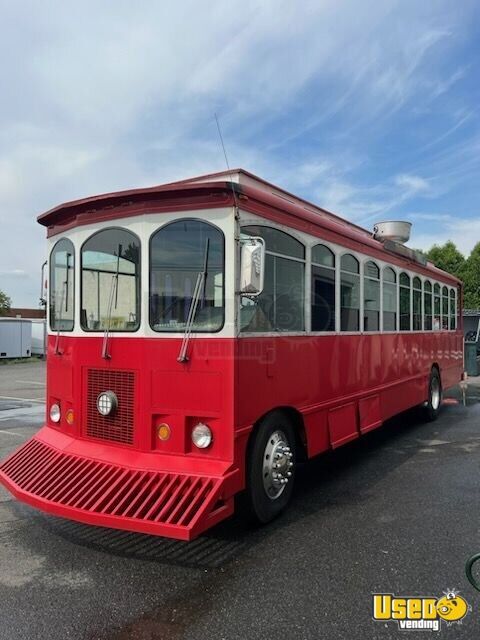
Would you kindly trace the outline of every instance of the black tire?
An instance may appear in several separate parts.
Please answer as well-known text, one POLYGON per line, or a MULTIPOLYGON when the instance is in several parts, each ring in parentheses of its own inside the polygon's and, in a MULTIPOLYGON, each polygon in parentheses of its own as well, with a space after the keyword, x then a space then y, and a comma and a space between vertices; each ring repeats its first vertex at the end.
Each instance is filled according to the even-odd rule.
POLYGON ((442 389, 440 373, 436 367, 433 367, 431 371, 428 388, 428 397, 425 409, 426 415, 428 421, 433 421, 437 419, 440 411, 442 399, 442 389))
MULTIPOLYGON (((246 472, 246 488, 247 512, 251 519, 261 523, 267 523, 279 515, 287 506, 292 496, 295 473, 296 450, 295 443, 295 432, 290 420, 280 411, 275 411, 268 415, 262 420, 253 436, 253 440, 250 444, 246 472), (268 482, 270 478, 265 471, 264 464, 273 441, 275 441, 273 452, 283 441, 283 437, 277 441, 278 433, 281 433, 290 450, 291 455, 287 460, 292 464, 287 466, 290 476, 283 488, 272 486, 271 492, 280 491, 279 496, 273 497, 268 495, 264 482, 268 482)), ((286 458, 281 454, 282 465, 288 463, 286 458)))

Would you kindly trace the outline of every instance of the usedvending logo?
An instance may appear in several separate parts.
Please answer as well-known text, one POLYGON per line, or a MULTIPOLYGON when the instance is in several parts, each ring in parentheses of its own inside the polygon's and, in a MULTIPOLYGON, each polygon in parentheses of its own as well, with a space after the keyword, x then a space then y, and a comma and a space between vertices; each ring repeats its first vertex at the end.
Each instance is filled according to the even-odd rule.
POLYGON ((442 622, 449 626, 456 623, 461 624, 463 619, 472 607, 454 589, 445 591, 441 598, 428 597, 395 596, 391 594, 373 594, 373 620, 385 622, 392 621, 397 623, 400 630, 426 630, 440 631, 442 622))

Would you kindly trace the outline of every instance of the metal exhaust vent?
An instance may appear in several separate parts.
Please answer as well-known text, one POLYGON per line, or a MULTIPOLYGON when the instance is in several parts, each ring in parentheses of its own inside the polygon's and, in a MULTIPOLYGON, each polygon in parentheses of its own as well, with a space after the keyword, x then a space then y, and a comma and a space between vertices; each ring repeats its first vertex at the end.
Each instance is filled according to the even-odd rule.
POLYGON ((373 228, 373 234, 375 239, 383 242, 387 240, 403 244, 409 241, 412 223, 405 221, 383 221, 375 224, 373 228))

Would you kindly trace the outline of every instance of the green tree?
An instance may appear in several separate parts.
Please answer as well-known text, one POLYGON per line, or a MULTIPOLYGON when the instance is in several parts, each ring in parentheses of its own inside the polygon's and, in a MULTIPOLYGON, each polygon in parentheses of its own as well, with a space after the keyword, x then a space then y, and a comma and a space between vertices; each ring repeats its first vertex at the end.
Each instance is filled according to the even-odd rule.
POLYGON ((11 305, 11 300, 4 292, 0 290, 0 316, 1 316, 5 315, 8 310, 10 309, 11 305))
POLYGON ((433 245, 426 254, 428 260, 429 260, 439 268, 460 278, 462 278, 463 270, 465 266, 466 262, 465 258, 452 241, 448 241, 443 245, 433 245))
POLYGON ((464 308, 471 309, 480 309, 480 241, 474 247, 470 255, 465 262, 459 277, 464 281, 464 308))

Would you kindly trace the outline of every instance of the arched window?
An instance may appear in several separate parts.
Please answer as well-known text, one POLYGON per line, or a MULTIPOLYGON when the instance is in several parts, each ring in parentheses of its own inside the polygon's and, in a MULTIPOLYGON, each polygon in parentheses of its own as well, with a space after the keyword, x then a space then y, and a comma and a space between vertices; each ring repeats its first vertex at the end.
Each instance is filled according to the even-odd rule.
POLYGON ((411 331, 411 317, 410 308, 411 292, 410 277, 406 272, 402 272, 399 279, 400 287, 399 296, 400 294, 400 331, 411 331))
POLYGON ((296 332, 305 330, 304 315, 304 296, 305 248, 303 244, 291 236, 279 230, 261 225, 250 225, 242 228, 242 234, 264 238, 266 252, 264 290, 261 295, 254 299, 242 296, 241 303, 240 322, 242 331, 254 332, 287 331, 296 332))
POLYGON ((183 332, 186 327, 191 305, 197 301, 196 312, 191 327, 194 332, 218 332, 224 325, 224 234, 216 227, 198 219, 184 219, 164 225, 152 235, 150 243, 150 324, 153 330, 160 332, 183 332))
POLYGON ((441 303, 440 286, 437 282, 434 285, 434 297, 433 295, 434 303, 434 313, 433 330, 440 330, 441 326, 441 303))
POLYGON ((456 327, 456 292, 454 288, 450 288, 450 329, 455 331, 456 327))
POLYGON ((396 272, 390 267, 385 267, 383 270, 383 331, 396 331, 397 319, 397 293, 396 272))
POLYGON ((51 330, 60 331, 72 331, 74 327, 74 317, 75 257, 74 244, 69 240, 64 238, 57 242, 51 252, 50 257, 49 269, 50 273, 49 282, 49 304, 50 326, 51 330))
POLYGON ((447 286, 443 286, 442 289, 442 330, 449 330, 449 294, 447 286))
POLYGON ((344 254, 341 258, 341 331, 360 331, 360 286, 359 263, 357 259, 351 254, 344 254))
POLYGON ((364 331, 379 331, 380 327, 380 270, 374 261, 367 261, 364 265, 364 331))
POLYGON ((422 283, 420 277, 414 277, 413 280, 413 331, 422 331, 422 283))
POLYGON ((426 280, 424 283, 424 330, 428 331, 432 330, 432 286, 430 281, 426 280))
POLYGON ((336 304, 335 281, 335 255, 329 248, 324 245, 319 244, 312 248, 311 259, 311 327, 312 331, 335 331, 335 316, 336 304))
POLYGON ((94 234, 83 244, 81 251, 81 326, 86 331, 103 331, 108 328, 112 331, 134 331, 138 329, 140 321, 140 242, 137 236, 127 230, 119 228, 108 228, 94 234))

